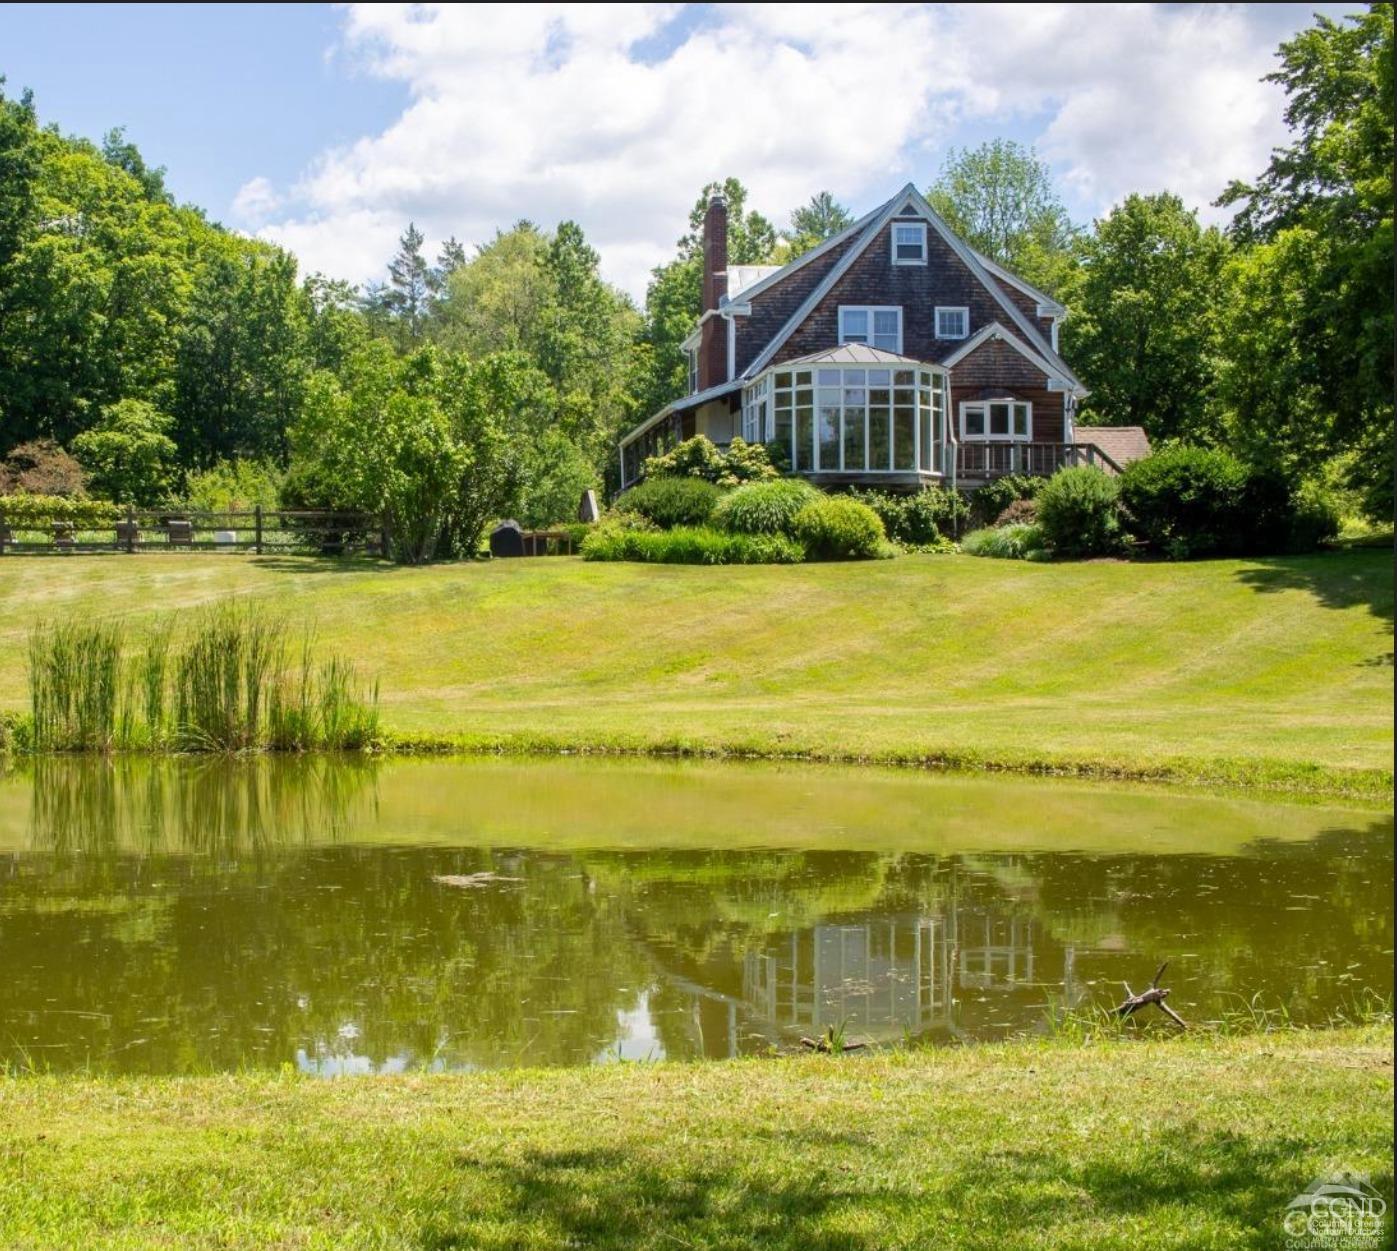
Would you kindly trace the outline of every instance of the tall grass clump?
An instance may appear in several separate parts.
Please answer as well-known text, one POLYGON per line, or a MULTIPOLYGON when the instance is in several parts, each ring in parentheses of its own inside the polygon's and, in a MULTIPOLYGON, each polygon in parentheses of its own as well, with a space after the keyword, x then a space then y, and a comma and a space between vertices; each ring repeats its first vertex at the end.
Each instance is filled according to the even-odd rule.
POLYGON ((110 623, 71 622, 38 626, 30 635, 28 655, 34 745, 53 751, 105 751, 112 746, 116 737, 120 686, 121 651, 119 630, 110 623))
POLYGON ((29 742, 36 751, 172 750, 186 752, 357 750, 371 746, 380 735, 378 684, 363 686, 352 664, 341 655, 317 656, 308 634, 294 652, 285 620, 261 615, 250 606, 228 601, 193 616, 186 628, 167 619, 124 647, 125 625, 72 623, 42 626, 31 635, 28 660, 32 715, 29 742))

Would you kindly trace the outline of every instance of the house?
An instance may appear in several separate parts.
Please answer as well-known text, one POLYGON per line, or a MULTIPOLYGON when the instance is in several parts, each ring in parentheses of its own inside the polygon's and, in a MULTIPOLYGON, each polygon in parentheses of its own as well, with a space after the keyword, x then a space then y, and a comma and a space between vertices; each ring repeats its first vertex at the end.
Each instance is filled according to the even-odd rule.
POLYGON ((940 483, 968 489, 1008 473, 1047 475, 1068 464, 1096 464, 1113 473, 1121 468, 1108 438, 1082 440, 1073 420, 1085 388, 1056 350, 1065 307, 972 249, 955 235, 912 184, 843 231, 782 267, 727 264, 727 204, 717 195, 708 203, 704 222, 702 315, 683 347, 689 359, 689 393, 642 422, 620 441, 621 487, 639 479, 646 458, 700 433, 722 447, 738 435, 749 442, 775 442, 786 450, 792 471, 822 485, 860 485, 909 490, 940 483))

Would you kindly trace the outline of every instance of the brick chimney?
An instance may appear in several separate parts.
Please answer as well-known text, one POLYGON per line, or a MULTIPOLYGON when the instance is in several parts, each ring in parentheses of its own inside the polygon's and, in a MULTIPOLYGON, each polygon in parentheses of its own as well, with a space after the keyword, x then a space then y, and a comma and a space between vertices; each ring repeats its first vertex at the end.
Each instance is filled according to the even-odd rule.
MULTIPOLYGON (((703 267, 702 311, 706 314, 718 308, 720 301, 727 293, 727 203, 721 192, 715 192, 710 198, 705 215, 703 230, 703 267)), ((727 381, 727 325, 721 317, 711 316, 702 323, 698 365, 698 386, 701 390, 727 381)))

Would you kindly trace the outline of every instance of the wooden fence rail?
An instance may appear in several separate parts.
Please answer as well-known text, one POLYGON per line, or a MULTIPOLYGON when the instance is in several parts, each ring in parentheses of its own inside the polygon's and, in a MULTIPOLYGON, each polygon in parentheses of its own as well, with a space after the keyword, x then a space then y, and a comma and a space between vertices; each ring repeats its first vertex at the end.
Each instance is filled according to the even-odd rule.
POLYGON ((0 554, 182 552, 314 555, 384 555, 388 549, 384 521, 378 514, 344 511, 271 509, 258 507, 251 510, 195 511, 128 509, 117 518, 100 522, 53 517, 7 519, 0 509, 0 554))

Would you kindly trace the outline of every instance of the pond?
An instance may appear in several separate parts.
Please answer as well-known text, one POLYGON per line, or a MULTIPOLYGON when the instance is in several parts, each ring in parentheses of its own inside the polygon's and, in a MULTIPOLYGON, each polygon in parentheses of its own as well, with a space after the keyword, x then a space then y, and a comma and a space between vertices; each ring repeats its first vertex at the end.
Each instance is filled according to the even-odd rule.
POLYGON ((1126 981, 1139 991, 1166 957, 1173 1004, 1190 1023, 1222 1019, 1254 1002, 1303 1023, 1323 1023, 1392 988, 1393 819, 1390 812, 1065 783, 820 767, 631 761, 125 761, 41 761, 0 777, 0 1062, 19 1069, 170 1073, 292 1066, 322 1075, 763 1054, 840 1025, 850 1039, 972 1041, 1046 1029, 1055 1012, 1118 1003, 1126 981))

